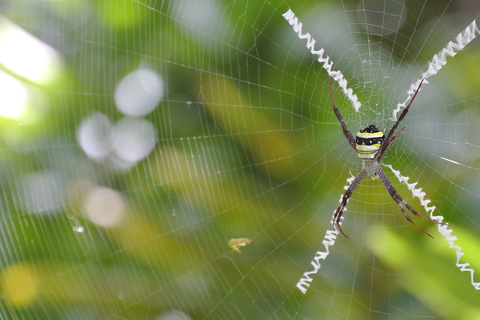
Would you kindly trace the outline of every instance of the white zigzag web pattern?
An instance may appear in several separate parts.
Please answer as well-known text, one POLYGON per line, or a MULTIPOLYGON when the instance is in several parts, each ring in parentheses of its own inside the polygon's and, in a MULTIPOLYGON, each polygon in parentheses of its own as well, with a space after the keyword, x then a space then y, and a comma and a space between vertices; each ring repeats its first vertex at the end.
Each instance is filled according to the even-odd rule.
MULTIPOLYGON (((417 79, 414 83, 411 84, 409 89, 407 92, 408 96, 404 102, 397 104, 396 108, 393 111, 393 116, 391 120, 396 121, 398 112, 400 112, 402 108, 405 108, 410 99, 416 91, 422 79, 427 79, 437 74, 440 69, 447 63, 447 56, 453 57, 480 34, 480 31, 477 26, 475 20, 454 38, 456 42, 450 41, 440 52, 433 56, 433 57, 428 64, 427 70, 422 75, 421 79, 417 79)), ((428 84, 428 81, 424 81, 424 84, 428 84)))
MULTIPOLYGON (((455 244, 454 241, 458 238, 452 235, 453 230, 449 229, 449 225, 442 225, 438 224, 437 226, 438 230, 448 243, 450 248, 454 249, 456 252, 456 260, 455 265, 463 272, 470 272, 471 284, 476 290, 480 290, 480 282, 474 282, 475 271, 471 268, 468 262, 464 263, 460 263, 460 259, 464 254, 461 247, 455 244)), ((400 173, 400 171, 394 170, 392 166, 384 164, 384 166, 389 168, 394 174, 401 183, 405 184, 412 193, 412 195, 420 200, 421 204, 429 214, 431 219, 439 222, 443 222, 444 218, 442 215, 433 215, 433 213, 436 208, 435 206, 428 206, 431 201, 429 199, 425 198, 426 194, 421 188, 415 188, 418 182, 412 183, 408 183, 409 177, 403 176, 400 173)))
POLYGON ((354 94, 352 89, 347 87, 348 83, 341 71, 336 70, 332 70, 333 63, 328 56, 324 54, 324 49, 322 48, 319 50, 315 50, 315 44, 316 42, 308 32, 306 34, 302 34, 302 30, 303 24, 300 22, 291 9, 290 8, 287 12, 282 15, 293 28, 293 29, 297 34, 300 39, 306 39, 307 41, 306 45, 312 54, 318 57, 317 61, 321 63, 323 68, 327 71, 328 75, 334 79, 339 85, 343 90, 344 94, 345 94, 352 104, 356 112, 358 112, 361 106, 357 96, 354 94))
MULTIPOLYGON (((305 272, 295 286, 304 294, 306 293, 313 279, 313 276, 317 273, 321 266, 320 260, 325 260, 330 252, 330 247, 334 246, 336 239, 339 233, 335 226, 334 229, 327 230, 323 239, 322 243, 326 249, 323 251, 317 251, 311 263, 313 270, 305 272)), ((351 184, 354 180, 355 176, 350 172, 351 177, 347 179, 347 184, 342 188, 346 191, 351 184)), ((336 210, 333 211, 332 219, 330 222, 333 227, 333 221, 336 210)), ((343 194, 340 195, 339 203, 342 203, 343 194)), ((343 215, 338 225, 342 225, 343 215)), ((346 207, 343 211, 347 211, 346 207)))
MULTIPOLYGON (((392 120, 396 120, 396 116, 403 106, 404 109, 407 103, 418 87, 421 81, 435 75, 447 62, 447 56, 453 57, 469 43, 478 36, 480 32, 474 20, 471 24, 455 37, 456 42, 450 41, 445 48, 435 55, 429 63, 426 71, 423 73, 422 78, 410 85, 407 98, 403 103, 399 103, 393 111, 393 116, 392 120)), ((345 94, 351 102, 356 112, 360 110, 361 104, 351 88, 347 88, 347 81, 340 71, 332 70, 333 63, 328 56, 324 55, 324 49, 314 50, 315 41, 309 33, 303 34, 302 31, 303 24, 300 22, 291 9, 290 9, 282 15, 293 28, 300 39, 307 39, 307 47, 313 55, 318 55, 317 60, 327 72, 329 76, 333 77, 339 84, 345 94)), ((307 292, 308 288, 321 267, 320 260, 325 260, 330 252, 330 248, 335 244, 336 238, 339 232, 335 229, 331 230, 327 230, 322 243, 325 247, 325 251, 317 251, 311 263, 313 270, 305 272, 295 286, 304 294, 307 292)), ((450 234, 454 232, 445 225, 437 225, 439 231, 449 244, 450 248, 455 249, 457 258, 455 265, 463 272, 470 272, 472 285, 476 290, 480 290, 480 282, 474 282, 475 273, 468 263, 460 263, 460 260, 463 255, 462 248, 453 242, 458 239, 450 234)), ((429 213, 432 220, 443 222, 444 216, 433 216, 434 206, 428 207, 430 200, 425 198, 425 194, 421 188, 417 189, 415 187, 417 183, 408 184, 409 177, 403 177, 400 172, 393 169, 390 165, 385 165, 389 167, 401 183, 405 183, 414 196, 418 197, 425 209, 429 213)), ((345 191, 355 178, 353 176, 347 179, 347 185, 344 187, 345 191)), ((427 84, 428 80, 423 82, 427 84)))

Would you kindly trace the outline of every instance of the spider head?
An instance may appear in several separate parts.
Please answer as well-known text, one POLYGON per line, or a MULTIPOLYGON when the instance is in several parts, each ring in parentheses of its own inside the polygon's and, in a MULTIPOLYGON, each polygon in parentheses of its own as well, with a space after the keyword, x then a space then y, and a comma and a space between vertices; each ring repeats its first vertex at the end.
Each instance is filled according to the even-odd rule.
POLYGON ((380 148, 385 138, 384 133, 379 130, 373 123, 365 128, 360 130, 356 135, 356 148, 359 158, 364 159, 374 159, 380 148))

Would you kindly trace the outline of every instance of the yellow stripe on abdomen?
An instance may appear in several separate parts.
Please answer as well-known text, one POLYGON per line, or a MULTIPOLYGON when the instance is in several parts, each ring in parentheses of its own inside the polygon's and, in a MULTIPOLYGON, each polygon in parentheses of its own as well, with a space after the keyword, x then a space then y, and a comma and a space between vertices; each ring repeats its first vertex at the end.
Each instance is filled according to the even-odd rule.
POLYGON ((376 126, 372 124, 364 129, 360 130, 356 135, 356 148, 359 158, 364 159, 373 159, 376 155, 380 149, 385 137, 382 131, 379 130, 376 126))

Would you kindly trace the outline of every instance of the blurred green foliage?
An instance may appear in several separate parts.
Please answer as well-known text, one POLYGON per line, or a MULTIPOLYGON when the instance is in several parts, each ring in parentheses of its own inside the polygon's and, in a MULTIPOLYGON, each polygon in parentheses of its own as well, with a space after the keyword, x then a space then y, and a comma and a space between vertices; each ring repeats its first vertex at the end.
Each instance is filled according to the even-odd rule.
MULTIPOLYGON (((455 256, 438 232, 428 230, 437 237, 433 241, 412 228, 378 182, 364 181, 349 204, 344 225, 353 240, 340 239, 304 297, 295 287, 321 243, 348 176, 357 174, 362 166, 345 141, 331 107, 327 75, 281 16, 290 6, 340 69, 365 107, 356 114, 338 88, 334 87, 335 100, 352 132, 374 120, 389 128, 391 110, 429 60, 462 29, 457 23, 473 20, 480 11, 476 3, 465 1, 467 8, 435 2, 419 3, 406 1, 406 21, 399 31, 384 37, 369 35, 357 20, 363 1, 132 1, 117 0, 71 1, 9 1, 2 3, 2 15, 56 50, 61 55, 62 69, 55 82, 46 86, 17 77, 26 84, 31 98, 24 120, 2 119, 1 147, 2 285, 1 318, 12 319, 165 319, 173 309, 192 319, 400 319, 422 316, 450 319, 479 318, 480 299, 468 276, 455 267, 455 256), (115 122, 125 117, 116 109, 114 93, 119 80, 140 67, 153 69, 166 81, 166 94, 155 111, 145 117, 157 131, 155 151, 131 167, 119 169, 115 163, 90 159, 79 145, 77 134, 82 120, 98 112, 115 122), (53 207, 35 211, 27 203, 23 181, 34 174, 47 172, 55 177, 53 186, 42 184, 40 188, 56 201, 53 207), (112 226, 96 224, 85 208, 101 188, 101 216, 118 209, 121 220, 112 226), (227 246, 232 238, 249 238, 255 242, 238 254, 227 246)), ((478 256, 478 148, 480 144, 473 126, 478 126, 478 44, 454 57, 438 79, 417 100, 419 107, 409 113, 408 126, 384 159, 421 186, 460 239, 471 266, 480 271, 478 256), (463 167, 440 159, 450 154, 465 156, 463 167), (446 152, 436 156, 423 144, 446 152), (437 135, 448 132, 446 140, 437 135)), ((420 207, 418 200, 410 200, 408 188, 399 184, 398 190, 413 207, 420 207)))

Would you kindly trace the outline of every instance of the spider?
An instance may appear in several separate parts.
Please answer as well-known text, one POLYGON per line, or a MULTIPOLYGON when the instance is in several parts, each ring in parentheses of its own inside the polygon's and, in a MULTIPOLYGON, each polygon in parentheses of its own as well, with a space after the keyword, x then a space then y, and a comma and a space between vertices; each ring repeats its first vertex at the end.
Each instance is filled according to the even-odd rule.
POLYGON ((435 223, 444 225, 446 224, 431 220, 417 213, 397 192, 383 171, 380 165, 380 161, 387 148, 405 127, 403 127, 394 135, 395 131, 401 120, 405 117, 423 82, 421 81, 414 95, 408 105, 403 111, 397 121, 391 129, 386 138, 384 134, 373 124, 372 124, 361 130, 356 134, 356 140, 348 130, 342 116, 339 112, 335 104, 332 90, 331 79, 329 79, 330 94, 333 108, 335 114, 342 126, 343 132, 351 147, 357 152, 358 156, 363 162, 363 168, 348 188, 344 194, 340 205, 334 214, 332 223, 346 238, 351 239, 342 230, 339 223, 347 202, 356 188, 367 174, 374 180, 380 179, 392 198, 396 202, 406 219, 419 230, 432 238, 432 236, 414 223, 402 206, 402 204, 415 215, 425 220, 435 223))

